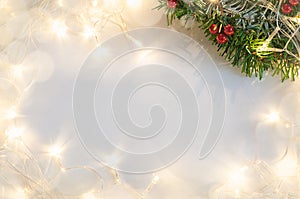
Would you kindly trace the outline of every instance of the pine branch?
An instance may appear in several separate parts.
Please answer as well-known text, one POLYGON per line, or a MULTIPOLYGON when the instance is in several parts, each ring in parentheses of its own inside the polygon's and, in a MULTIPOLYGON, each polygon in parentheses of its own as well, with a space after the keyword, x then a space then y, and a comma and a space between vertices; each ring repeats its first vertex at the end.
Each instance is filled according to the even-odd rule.
POLYGON ((263 79, 264 73, 273 71, 273 75, 279 75, 283 81, 287 79, 295 80, 298 74, 300 64, 299 51, 300 41, 299 26, 293 18, 300 9, 300 2, 289 15, 278 14, 281 6, 277 0, 220 0, 219 3, 214 3, 204 0, 194 0, 187 3, 181 0, 177 0, 178 4, 175 8, 170 9, 167 5, 167 0, 159 0, 160 4, 159 9, 165 8, 169 25, 176 19, 180 19, 184 17, 187 19, 192 18, 199 23, 199 27, 205 31, 205 35, 211 40, 213 44, 218 46, 219 53, 234 66, 241 68, 241 71, 250 77, 255 76, 263 79), (220 33, 225 26, 229 24, 234 26, 234 34, 227 37, 227 43, 220 44, 216 39, 218 34, 212 34, 209 30, 213 23, 217 25, 220 33))

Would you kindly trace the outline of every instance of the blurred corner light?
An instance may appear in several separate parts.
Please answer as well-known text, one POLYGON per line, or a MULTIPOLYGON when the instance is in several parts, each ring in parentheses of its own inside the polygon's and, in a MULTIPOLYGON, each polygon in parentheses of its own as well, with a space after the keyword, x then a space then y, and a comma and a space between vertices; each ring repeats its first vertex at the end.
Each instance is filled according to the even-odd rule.
POLYGON ((6 136, 10 139, 15 139, 21 137, 23 135, 24 129, 19 127, 10 127, 6 129, 5 132, 6 136))
POLYGON ((270 113, 266 116, 266 119, 270 122, 274 122, 272 123, 280 121, 280 117, 279 112, 274 111, 270 113))
POLYGON ((8 0, 0 0, 0 9, 7 8, 8 7, 7 2, 8 4, 8 0))
POLYGON ((158 177, 160 176, 155 175, 157 176, 154 176, 153 180, 152 178, 152 183, 155 184, 157 184, 160 178, 158 177))
POLYGON ((141 0, 127 0, 127 6, 131 8, 135 8, 140 6, 141 4, 141 0))
POLYGON ((59 158, 61 154, 61 153, 63 150, 63 148, 57 145, 52 145, 54 146, 50 147, 49 151, 49 155, 53 157, 59 158))
POLYGON ((53 20, 52 23, 52 32, 58 36, 60 38, 66 37, 68 28, 67 27, 64 21, 59 19, 55 20, 53 20))

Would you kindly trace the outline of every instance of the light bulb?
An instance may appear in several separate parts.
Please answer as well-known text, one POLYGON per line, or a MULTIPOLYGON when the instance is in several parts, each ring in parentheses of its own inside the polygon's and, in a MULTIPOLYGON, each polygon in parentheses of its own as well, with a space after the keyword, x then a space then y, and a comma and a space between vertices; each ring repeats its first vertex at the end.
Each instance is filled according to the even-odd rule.
POLYGON ((24 131, 24 130, 23 128, 15 127, 11 127, 7 129, 6 129, 5 133, 8 138, 13 139, 21 137, 24 131))
POLYGON ((236 172, 237 173, 232 174, 229 180, 229 185, 234 188, 235 188, 235 189, 240 187, 244 184, 245 180, 245 176, 244 174, 246 170, 247 172, 248 168, 246 165, 245 167, 243 167, 236 172))
POLYGON ((51 147, 49 151, 49 155, 55 157, 60 157, 61 151, 62 153, 62 148, 56 145, 55 145, 51 147))
POLYGON ((84 29, 83 35, 86 39, 89 38, 93 37, 95 35, 94 30, 93 28, 87 25, 86 25, 84 29))
POLYGON ((157 176, 154 176, 153 180, 152 178, 152 183, 155 184, 157 184, 159 180, 159 176, 155 175, 157 176))
POLYGON ((5 118, 11 120, 16 118, 17 116, 17 114, 15 110, 15 107, 10 108, 7 112, 6 111, 5 118))
POLYGON ((92 0, 92 6, 95 7, 98 5, 98 0, 92 0))
POLYGON ((27 198, 26 195, 25 191, 21 189, 17 189, 14 193, 12 197, 12 198, 19 199, 26 199, 27 198))
POLYGON ((82 199, 96 199, 96 198, 93 192, 89 192, 85 194, 82 196, 82 199))
POLYGON ((68 28, 67 27, 64 21, 60 20, 56 20, 52 21, 52 29, 53 33, 54 33, 59 37, 61 38, 66 36, 68 28))
POLYGON ((278 122, 280 120, 280 116, 278 112, 274 111, 275 112, 271 112, 271 113, 267 115, 267 120, 270 122, 278 122))
POLYGON ((57 3, 60 7, 63 7, 63 0, 58 0, 57 3))
POLYGON ((24 67, 23 65, 12 65, 11 68, 11 72, 13 77, 16 78, 21 78, 23 77, 24 67))

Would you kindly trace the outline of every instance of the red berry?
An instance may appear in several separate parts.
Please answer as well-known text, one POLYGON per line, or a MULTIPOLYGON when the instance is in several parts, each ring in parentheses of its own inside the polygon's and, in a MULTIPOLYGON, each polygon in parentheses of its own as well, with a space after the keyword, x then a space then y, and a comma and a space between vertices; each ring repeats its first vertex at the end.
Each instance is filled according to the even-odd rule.
POLYGON ((216 24, 212 24, 210 28, 209 29, 210 33, 213 34, 217 34, 219 30, 219 28, 216 24))
POLYGON ((289 0, 289 3, 293 6, 297 6, 299 4, 299 0, 289 0))
POLYGON ((234 33, 234 27, 233 26, 229 24, 230 25, 226 25, 224 28, 224 33, 229 36, 233 35, 234 33))
POLYGON ((227 38, 226 35, 225 35, 221 33, 216 37, 216 39, 219 44, 223 44, 227 42, 227 38))
POLYGON ((282 5, 282 13, 286 14, 290 14, 291 13, 293 9, 291 5, 288 3, 286 3, 282 5))
POLYGON ((176 8, 178 4, 177 5, 177 0, 168 0, 167 2, 167 6, 172 9, 176 8))

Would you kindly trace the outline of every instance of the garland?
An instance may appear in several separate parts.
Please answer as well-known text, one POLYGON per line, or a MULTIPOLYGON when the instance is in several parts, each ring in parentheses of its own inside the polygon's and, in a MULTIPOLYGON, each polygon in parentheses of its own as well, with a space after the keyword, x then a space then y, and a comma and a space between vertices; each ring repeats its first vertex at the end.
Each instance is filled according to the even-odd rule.
POLYGON ((159 0, 160 5, 155 8, 160 9, 165 9, 167 17, 168 25, 173 23, 174 19, 184 19, 187 21, 191 19, 199 24, 199 27, 205 31, 205 35, 217 46, 220 54, 234 66, 241 68, 242 73, 249 77, 255 76, 262 80, 265 73, 272 72, 272 75, 280 75, 282 81, 289 79, 294 80, 298 76, 300 65, 300 5, 299 0, 203 0, 159 0))

